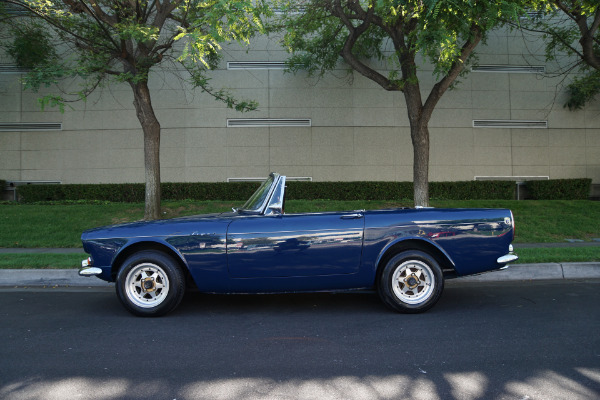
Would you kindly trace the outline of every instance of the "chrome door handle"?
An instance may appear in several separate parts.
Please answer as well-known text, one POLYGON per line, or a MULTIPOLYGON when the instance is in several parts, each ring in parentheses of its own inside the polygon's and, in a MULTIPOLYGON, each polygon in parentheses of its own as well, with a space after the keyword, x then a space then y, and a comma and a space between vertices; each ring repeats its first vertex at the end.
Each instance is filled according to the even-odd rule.
POLYGON ((362 213, 353 213, 355 214, 351 214, 343 215, 339 218, 344 219, 356 219, 364 217, 362 213))

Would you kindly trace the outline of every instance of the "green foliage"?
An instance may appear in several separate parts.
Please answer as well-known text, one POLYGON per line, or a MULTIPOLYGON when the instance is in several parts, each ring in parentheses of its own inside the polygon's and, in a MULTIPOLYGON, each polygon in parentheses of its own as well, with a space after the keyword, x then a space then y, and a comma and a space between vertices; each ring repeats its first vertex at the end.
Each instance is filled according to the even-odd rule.
POLYGON ((488 31, 512 19, 517 19, 522 9, 520 1, 497 0, 491 1, 459 0, 408 0, 404 1, 388 0, 345 2, 338 3, 319 0, 303 3, 303 13, 296 13, 297 7, 295 0, 280 0, 275 3, 277 8, 283 11, 284 15, 271 29, 285 31, 283 43, 292 54, 289 63, 290 71, 305 69, 311 74, 322 74, 335 68, 339 61, 340 55, 349 35, 349 28, 345 20, 351 21, 353 27, 368 26, 352 46, 352 53, 359 59, 365 60, 373 58, 385 61, 390 70, 389 80, 396 83, 396 90, 402 90, 405 82, 416 79, 416 70, 408 74, 399 72, 405 67, 410 67, 411 60, 406 56, 420 53, 433 65, 438 76, 444 76, 459 61, 464 41, 472 37, 476 30, 482 32, 484 37, 488 31))
POLYGON ((430 186, 430 194, 432 199, 441 200, 486 200, 490 199, 507 200, 511 200, 515 198, 516 184, 512 181, 464 181, 462 182, 432 182, 430 186))
POLYGON ((56 61, 57 57, 56 52, 50 39, 39 24, 26 24, 11 30, 11 36, 14 37, 12 43, 8 42, 6 46, 8 54, 13 58, 18 66, 30 69, 49 67, 56 61))
MULTIPOLYGON (((413 198, 413 182, 368 182, 289 182, 286 197, 290 199, 305 199, 309 200, 320 199, 343 200, 397 200, 413 198)), ((489 181, 467 181, 465 182, 430 182, 430 193, 432 198, 440 200, 449 199, 457 200, 476 199, 514 199, 515 182, 489 181)))
MULTIPOLYGON (((309 200, 324 199, 344 201, 359 200, 391 200, 412 199, 414 185, 410 182, 313 182, 291 181, 287 183, 286 199, 291 200, 309 200)), ((89 200, 120 202, 140 202, 144 200, 144 184, 70 184, 68 185, 27 185, 18 187, 18 197, 22 203, 32 203, 44 201, 72 201, 89 200)), ((181 200, 188 199, 205 200, 244 201, 249 198, 259 185, 255 182, 238 182, 234 183, 216 182, 200 183, 161 183, 161 190, 165 200, 181 200)), ((471 199, 514 199, 515 182, 491 181, 468 181, 464 182, 431 182, 432 197, 439 200, 448 199, 460 200, 471 199)))
POLYGON ((243 111, 255 109, 256 103, 249 101, 238 101, 231 94, 208 87, 206 73, 217 65, 222 42, 237 42, 246 46, 253 35, 264 30, 262 18, 271 14, 267 6, 260 0, 168 0, 161 2, 143 0, 133 3, 114 0, 84 0, 75 2, 59 0, 13 0, 17 4, 32 11, 2 21, 12 27, 15 42, 6 44, 8 52, 20 65, 32 69, 24 78, 25 88, 37 91, 41 88, 56 85, 69 78, 78 78, 77 90, 67 92, 62 89, 40 101, 41 106, 56 106, 64 109, 65 103, 82 99, 100 85, 125 82, 132 84, 148 81, 150 70, 164 61, 179 61, 191 74, 191 84, 231 107, 243 111), (204 79, 197 79, 200 74, 204 79))
POLYGON ((365 0, 343 1, 315 0, 302 3, 302 12, 298 14, 296 0, 275 0, 275 6, 284 13, 273 25, 272 30, 284 32, 283 43, 291 54, 288 64, 290 71, 306 70, 311 75, 321 76, 337 68, 340 60, 345 60, 349 72, 355 71, 379 85, 383 90, 404 92, 413 145, 415 153, 413 170, 414 200, 416 205, 427 206, 429 199, 428 183, 429 143, 428 124, 436 105, 447 90, 455 86, 471 59, 474 50, 491 30, 511 20, 518 19, 525 2, 521 0, 365 0), (422 65, 427 63, 431 65, 437 80, 427 95, 420 85, 418 73, 422 65))
POLYGON ((600 91, 600 17, 600 3, 596 0, 537 0, 531 2, 531 8, 544 14, 542 19, 536 17, 522 23, 521 27, 525 32, 530 31, 540 34, 546 42, 545 55, 547 61, 557 61, 562 69, 560 73, 567 74, 575 71, 580 74, 566 87, 569 97, 564 106, 572 110, 580 109, 595 98, 600 91), (565 55, 569 61, 565 63, 565 55))
POLYGON ((538 200, 584 200, 589 198, 591 189, 591 179, 560 179, 558 180, 536 181, 531 181, 527 182, 527 188, 529 197, 538 200))
MULTIPOLYGON (((313 200, 324 199, 340 201, 375 200, 400 200, 413 199, 413 182, 365 181, 339 182, 318 182, 288 181, 287 185, 286 198, 290 200, 313 200)), ((101 201, 134 203, 144 201, 144 184, 78 184, 56 185, 26 185, 17 187, 18 198, 24 203, 30 203, 48 201, 101 201)), ((161 189, 164 200, 179 200, 192 199, 199 200, 244 201, 249 198, 259 185, 255 182, 195 182, 193 183, 161 183, 161 189)), ((435 200, 511 200, 515 198, 516 184, 512 181, 461 181, 459 182, 431 182, 430 187, 431 198, 435 200)), ((588 199, 590 192, 591 179, 563 179, 565 180, 527 181, 528 198, 542 200, 571 200, 588 199)))
POLYGON ((287 187, 286 194, 286 200, 307 200, 324 199, 345 201, 352 200, 379 200, 408 199, 412 198, 412 192, 413 188, 411 182, 312 182, 292 181, 286 183, 287 187))
MULTIPOLYGON (((79 184, 57 185, 34 185, 18 186, 17 191, 19 200, 24 203, 30 203, 44 201, 87 200, 134 203, 144 201, 145 191, 144 184, 137 183, 129 184, 79 184)), ((163 199, 172 200, 192 199, 213 200, 246 200, 257 189, 258 183, 242 183, 161 183, 161 190, 163 199)))
POLYGON ((600 70, 592 70, 586 75, 575 78, 572 83, 568 85, 567 89, 569 97, 564 106, 572 110, 582 109, 587 103, 593 100, 600 92, 600 70))

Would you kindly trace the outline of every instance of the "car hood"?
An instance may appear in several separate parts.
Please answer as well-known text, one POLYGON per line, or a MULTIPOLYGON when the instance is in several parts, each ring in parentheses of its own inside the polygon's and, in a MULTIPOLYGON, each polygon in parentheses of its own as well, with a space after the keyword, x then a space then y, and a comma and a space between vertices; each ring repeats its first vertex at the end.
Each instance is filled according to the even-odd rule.
POLYGON ((227 226, 238 214, 234 212, 228 212, 226 213, 221 213, 197 215, 170 219, 149 221, 140 221, 107 226, 90 229, 83 232, 81 238, 83 241, 87 240, 117 238, 146 237, 155 237, 159 236, 164 237, 209 233, 222 233, 226 232, 227 226))

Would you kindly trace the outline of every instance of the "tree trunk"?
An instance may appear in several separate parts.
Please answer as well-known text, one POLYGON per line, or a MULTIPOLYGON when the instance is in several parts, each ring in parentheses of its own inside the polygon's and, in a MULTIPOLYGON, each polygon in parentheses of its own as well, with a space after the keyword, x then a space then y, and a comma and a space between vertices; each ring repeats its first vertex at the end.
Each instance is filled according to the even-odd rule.
POLYGON ((160 147, 160 124, 155 115, 152 105, 149 89, 146 81, 130 83, 134 93, 134 104, 136 109, 136 113, 142 127, 144 136, 144 153, 145 175, 145 208, 144 219, 149 220, 160 219, 161 192, 160 185, 160 159, 159 155, 160 147))
POLYGON ((426 122, 419 121, 416 125, 411 123, 411 136, 413 147, 414 160, 413 161, 413 175, 414 203, 415 207, 429 207, 429 152, 430 148, 428 127, 426 122))
POLYGON ((429 207, 429 147, 430 149, 428 125, 433 109, 423 106, 419 84, 415 83, 406 86, 403 92, 406 100, 408 117, 410 123, 411 139, 413 147, 413 180, 414 202, 415 207, 429 207))

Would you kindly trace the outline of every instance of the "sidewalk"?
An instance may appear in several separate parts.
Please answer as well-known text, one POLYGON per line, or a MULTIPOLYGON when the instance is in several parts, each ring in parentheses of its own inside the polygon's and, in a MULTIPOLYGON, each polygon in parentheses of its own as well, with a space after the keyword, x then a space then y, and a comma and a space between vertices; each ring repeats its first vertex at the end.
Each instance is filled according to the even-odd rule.
MULTIPOLYGON (((524 281, 532 280, 585 279, 600 279, 600 262, 590 262, 588 263, 574 263, 520 264, 511 266, 504 270, 460 278, 456 281, 475 282, 524 281)), ((115 285, 93 277, 79 277, 77 269, 15 269, 13 270, 0 270, 0 287, 46 286, 75 287, 109 287, 115 285)))

